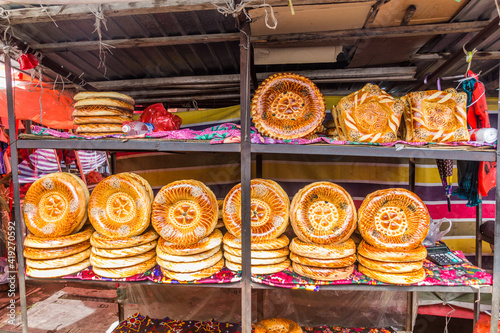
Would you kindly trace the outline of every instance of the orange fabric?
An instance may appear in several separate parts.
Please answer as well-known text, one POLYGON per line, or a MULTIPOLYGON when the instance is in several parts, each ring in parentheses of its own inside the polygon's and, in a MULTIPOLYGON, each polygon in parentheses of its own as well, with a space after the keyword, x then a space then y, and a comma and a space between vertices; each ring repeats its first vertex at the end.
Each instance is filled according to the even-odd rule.
MULTIPOLYGON (((17 119, 34 121, 48 127, 56 129, 73 129, 74 127, 71 116, 73 109, 72 105, 73 101, 73 95, 64 91, 59 97, 60 92, 52 90, 52 84, 44 84, 43 89, 43 93, 40 87, 33 88, 35 83, 32 84, 32 92, 29 91, 29 82, 23 81, 16 81, 16 86, 14 89, 15 112, 17 119), (40 95, 41 96, 43 115, 40 121, 40 95)), ((3 88, 0 92, 0 117, 8 117, 6 90, 3 88)), ((8 128, 8 122, 3 124, 8 128)))

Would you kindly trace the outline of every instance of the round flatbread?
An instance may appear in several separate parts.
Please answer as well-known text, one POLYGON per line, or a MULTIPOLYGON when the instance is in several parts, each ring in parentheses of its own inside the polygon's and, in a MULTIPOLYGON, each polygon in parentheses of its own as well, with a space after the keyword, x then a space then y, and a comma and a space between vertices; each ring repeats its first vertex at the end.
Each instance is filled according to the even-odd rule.
POLYGON ((425 246, 421 245, 414 249, 408 250, 385 250, 377 248, 369 244, 363 240, 360 243, 358 247, 358 254, 366 258, 379 261, 386 262, 409 262, 420 261, 424 260, 427 256, 427 251, 425 246))
POLYGON ((347 267, 353 265, 356 261, 356 255, 354 254, 343 258, 333 259, 322 259, 310 258, 302 256, 297 255, 291 252, 290 259, 294 262, 303 265, 316 267, 323 268, 338 268, 347 267))
POLYGON ((98 275, 103 277, 112 278, 124 278, 131 277, 135 275, 145 273, 150 270, 156 266, 156 257, 154 257, 147 261, 141 263, 137 265, 127 267, 119 268, 103 268, 93 267, 93 271, 98 275))
POLYGON ((358 262, 365 267, 371 270, 377 271, 385 273, 407 273, 417 271, 423 268, 423 261, 403 262, 386 262, 378 261, 366 258, 358 254, 358 262))
POLYGON ((77 273, 86 268, 90 266, 90 260, 86 259, 76 264, 64 267, 57 268, 51 269, 40 269, 34 268, 27 266, 26 269, 26 275, 37 278, 52 278, 69 275, 77 273))
POLYGON ((28 248, 28 247, 24 248, 23 254, 26 258, 38 260, 44 259, 52 259, 61 258, 76 254, 84 251, 90 247, 90 242, 86 241, 81 243, 65 247, 49 249, 28 248))
MULTIPOLYGON (((251 220, 252 242, 256 243, 272 239, 277 238, 286 230, 289 222, 289 198, 281 187, 275 181, 260 179, 251 179, 251 220)), ((223 219, 229 233, 241 239, 241 184, 238 184, 230 190, 224 201, 223 210, 223 219)))
POLYGON ((224 266, 224 260, 220 259, 215 265, 205 269, 196 272, 186 273, 180 273, 168 270, 160 266, 163 275, 171 279, 179 281, 194 281, 202 279, 208 278, 222 270, 224 266))
POLYGON ((48 238, 55 238, 69 235, 82 225, 82 221, 86 218, 86 210, 88 194, 88 189, 84 186, 71 175, 67 173, 58 172, 44 176, 34 182, 27 191, 23 204, 23 214, 26 225, 30 232, 37 237, 48 238))
POLYGON ((117 108, 101 106, 88 106, 86 107, 82 107, 73 111, 72 117, 87 117, 110 116, 120 116, 133 117, 133 111, 124 110, 117 108))
MULTIPOLYGON (((269 265, 278 264, 288 259, 287 255, 282 257, 272 258, 251 258, 251 265, 255 266, 258 265, 269 265)), ((227 252, 224 252, 224 256, 227 260, 237 264, 241 264, 242 263, 242 259, 240 256, 236 256, 231 254, 227 252)))
POLYGON ((293 229, 297 236, 304 242, 320 244, 334 244, 346 241, 351 235, 356 227, 357 218, 356 209, 350 195, 340 186, 336 184, 328 182, 315 182, 304 187, 293 198, 290 211, 290 218, 293 229))
MULTIPOLYGON (((285 235, 281 235, 280 237, 273 239, 264 240, 257 242, 251 242, 251 250, 276 250, 284 248, 288 246, 289 242, 289 238, 285 235)), ((241 249, 241 239, 236 237, 228 232, 224 236, 223 240, 224 244, 230 247, 234 248, 241 249)))
POLYGON ((156 239, 148 243, 132 247, 127 248, 115 249, 104 249, 100 248, 92 247, 92 253, 97 256, 107 258, 122 258, 135 256, 143 254, 151 250, 156 249, 157 243, 156 239))
MULTIPOLYGON (((267 259, 285 257, 291 252, 286 248, 281 248, 283 249, 271 250, 252 250, 251 253, 251 258, 262 259, 267 259)), ((241 249, 235 248, 229 246, 224 244, 224 251, 232 255, 239 257, 241 257, 241 249)))
POLYGON ((202 239, 196 243, 189 245, 185 245, 177 244, 165 241, 163 238, 160 239, 158 245, 158 250, 162 252, 170 255, 183 256, 187 256, 202 253, 212 249, 220 247, 223 238, 220 229, 216 229, 209 236, 202 239))
POLYGON ((75 108, 78 109, 82 107, 95 106, 101 106, 117 108, 125 110, 133 111, 135 106, 131 104, 126 102, 115 99, 109 98, 88 98, 76 102, 74 105, 75 108))
POLYGON ((254 333, 277 333, 275 332, 284 333, 301 333, 303 332, 300 326, 292 320, 280 318, 270 318, 261 321, 255 325, 254 333))
POLYGON ((68 256, 60 258, 43 260, 37 260, 26 258, 26 266, 37 269, 52 269, 64 267, 74 265, 79 263, 89 258, 91 253, 90 248, 81 252, 68 256))
POLYGON ((90 242, 93 247, 104 249, 118 249, 129 248, 146 244, 155 240, 159 238, 159 236, 154 229, 151 228, 142 234, 137 236, 121 238, 115 238, 111 239, 104 236, 97 232, 93 233, 90 239, 90 242))
POLYGON ((135 100, 131 97, 122 93, 105 91, 97 92, 87 91, 85 92, 80 92, 76 94, 73 98, 75 102, 86 99, 103 98, 109 98, 123 101, 129 104, 134 105, 135 105, 135 100))
POLYGON ((429 213, 425 205, 417 195, 412 192, 405 189, 394 188, 394 189, 379 190, 368 195, 363 202, 359 209, 358 228, 363 239, 371 245, 381 249, 394 250, 408 250, 418 248, 425 238, 428 232, 430 221, 429 213))
MULTIPOLYGON (((252 274, 263 275, 274 274, 285 270, 290 267, 291 263, 289 259, 282 262, 277 264, 265 265, 252 265, 251 270, 252 274)), ((241 264, 236 263, 226 260, 225 263, 227 268, 233 271, 241 271, 242 269, 241 264)))
POLYGON ((126 121, 131 121, 133 117, 129 116, 96 116, 82 117, 77 116, 73 117, 73 124, 77 125, 92 124, 121 124, 126 121))
POLYGON ((84 242, 89 240, 94 230, 90 224, 81 231, 77 233, 71 234, 67 236, 48 238, 38 237, 30 234, 25 238, 24 243, 24 247, 38 248, 42 249, 46 249, 64 247, 84 242))
POLYGON ((163 187, 156 196, 153 203, 152 225, 160 235, 164 239, 169 242, 184 245, 195 244, 212 233, 218 220, 217 201, 213 192, 205 185, 201 182, 196 180, 182 180, 173 182, 163 187))
POLYGON ((90 261, 93 267, 104 268, 118 268, 134 266, 147 261, 156 256, 156 252, 157 251, 153 250, 148 251, 148 252, 134 256, 129 257, 117 258, 110 258, 102 257, 92 254, 90 258, 90 261))
POLYGON ((167 270, 172 272, 185 273, 191 273, 206 269, 215 265, 221 260, 223 255, 220 249, 217 253, 210 257, 206 259, 198 261, 192 262, 173 262, 164 260, 160 258, 157 258, 157 262, 159 266, 167 270))
POLYGON ((300 256, 311 258, 320 259, 337 259, 347 257, 356 254, 356 247, 355 242, 351 239, 349 239, 345 242, 339 244, 329 245, 320 245, 309 243, 304 242, 297 238, 294 238, 290 245, 290 251, 300 256))
POLYGON ((97 184, 91 195, 88 208, 90 221, 98 233, 109 238, 125 238, 139 235, 145 231, 149 225, 151 213, 151 201, 149 195, 143 186, 138 182, 125 175, 118 174, 106 178, 97 184))
POLYGON ((151 186, 148 181, 139 175, 135 173, 129 172, 123 172, 125 173, 120 173, 120 175, 131 178, 135 180, 141 184, 144 188, 148 194, 150 198, 151 202, 153 202, 154 198, 154 193, 151 186))
POLYGON ((294 271, 298 274, 302 276, 316 280, 323 281, 332 281, 348 279, 352 274, 354 269, 354 265, 346 267, 340 268, 321 268, 302 265, 296 262, 292 262, 292 266, 294 271))
POLYGON ((290 73, 278 73, 267 78, 259 87, 256 91, 252 100, 251 110, 252 118, 256 128, 262 135, 277 139, 288 139, 303 138, 315 132, 319 125, 321 125, 325 117, 325 101, 323 95, 312 81, 303 76, 290 73))
POLYGON ((96 123, 98 124, 87 124, 79 125, 76 131, 77 134, 84 133, 97 133, 105 135, 109 135, 109 133, 119 133, 123 134, 122 128, 122 124, 115 124, 111 123, 107 124, 102 124, 96 123))
POLYGON ((421 269, 413 272, 407 273, 388 273, 372 270, 362 265, 358 265, 359 272, 373 279, 377 280, 381 282, 392 284, 407 285, 415 284, 424 280, 426 277, 425 269, 421 268, 421 269))
POLYGON ((216 254, 220 251, 220 247, 216 247, 210 250, 196 254, 188 255, 173 255, 163 252, 158 246, 156 250, 157 252, 157 257, 165 261, 172 262, 181 262, 185 263, 188 262, 196 262, 204 260, 210 258, 216 254))

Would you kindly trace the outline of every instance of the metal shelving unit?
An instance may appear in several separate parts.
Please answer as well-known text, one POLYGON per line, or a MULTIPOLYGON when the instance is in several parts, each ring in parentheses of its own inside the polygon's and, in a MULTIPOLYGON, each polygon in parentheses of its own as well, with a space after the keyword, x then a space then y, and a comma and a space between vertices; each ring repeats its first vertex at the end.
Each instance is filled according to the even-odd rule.
MULTIPOLYGON (((496 161, 500 151, 483 150, 466 151, 451 149, 417 148, 409 147, 336 146, 319 144, 304 146, 250 144, 250 103, 251 97, 250 90, 251 64, 250 43, 250 28, 248 23, 241 21, 239 50, 240 64, 241 144, 231 144, 211 145, 207 143, 179 142, 160 140, 131 140, 123 141, 118 139, 92 140, 64 139, 43 139, 39 140, 25 139, 21 136, 18 141, 11 135, 12 163, 14 190, 15 219, 17 223, 16 236, 17 244, 21 310, 24 333, 28 332, 28 325, 25 281, 47 281, 24 276, 23 239, 21 228, 21 213, 18 176, 17 149, 26 148, 81 149, 93 150, 134 151, 140 150, 166 152, 211 152, 216 153, 239 152, 241 164, 242 204, 242 281, 229 284, 192 284, 197 287, 230 288, 241 289, 242 323, 242 332, 250 333, 252 320, 251 305, 251 289, 261 290, 278 288, 252 282, 250 268, 250 235, 250 189, 252 153, 271 154, 343 155, 348 156, 415 158, 432 158, 466 160, 496 161)), ((391 291, 405 291, 412 293, 419 291, 442 292, 476 292, 475 288, 467 286, 394 286, 346 285, 332 285, 330 286, 320 286, 319 290, 391 291)), ((492 292, 492 322, 497 323, 500 303, 500 210, 496 210, 496 221, 494 275, 493 286, 487 291, 482 288, 482 292, 492 292)), ((7 80, 7 99, 9 115, 9 128, 15 128, 12 81, 7 80)), ((10 77, 11 69, 9 55, 5 52, 5 65, 6 77, 10 77)), ((496 202, 498 208, 500 201, 500 188, 496 187, 496 202)), ((158 285, 150 281, 134 282, 136 284, 158 285)), ((497 325, 492 325, 491 333, 497 333, 497 325)), ((500 168, 497 168, 497 179, 500 179, 500 168)), ((64 279, 50 279, 50 281, 69 281, 64 279)), ((86 282, 81 280, 70 280, 74 282, 86 282)), ((109 283, 106 281, 90 281, 95 282, 109 283)), ((185 286, 190 284, 179 284, 185 286)))

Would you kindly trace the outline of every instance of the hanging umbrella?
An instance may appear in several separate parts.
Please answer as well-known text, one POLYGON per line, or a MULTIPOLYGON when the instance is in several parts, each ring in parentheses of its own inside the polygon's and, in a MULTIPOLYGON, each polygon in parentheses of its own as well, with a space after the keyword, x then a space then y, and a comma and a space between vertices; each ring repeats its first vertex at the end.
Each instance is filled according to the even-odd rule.
POLYGON ((447 200, 448 207, 448 211, 451 212, 451 204, 450 197, 452 193, 452 186, 453 164, 453 160, 443 159, 436 159, 437 166, 440 176, 447 200))

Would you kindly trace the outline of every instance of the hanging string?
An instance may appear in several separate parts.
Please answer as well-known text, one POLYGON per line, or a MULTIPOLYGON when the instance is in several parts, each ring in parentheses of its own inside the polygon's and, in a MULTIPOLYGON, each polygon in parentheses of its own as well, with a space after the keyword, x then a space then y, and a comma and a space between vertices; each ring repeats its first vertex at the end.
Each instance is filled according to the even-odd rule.
POLYGON ((57 74, 54 81, 53 86, 53 90, 56 94, 58 97, 59 100, 62 95, 63 95, 65 88, 65 84, 64 80, 60 74, 57 74), (57 83, 59 79, 59 77, 62 83, 62 90, 59 92, 56 88, 57 83))
POLYGON ((471 66, 472 59, 474 55, 477 51, 477 49, 475 48, 471 51, 467 51, 465 48, 466 44, 464 44, 462 48, 466 56, 466 63, 468 64, 467 69, 465 75, 466 78, 467 76, 471 66))
MULTIPOLYGON (((251 19, 246 9, 247 7, 252 8, 263 8, 265 12, 265 23, 268 28, 273 30, 277 28, 278 22, 274 13, 274 10, 272 6, 268 4, 264 0, 262 4, 252 4, 257 0, 245 0, 235 5, 232 0, 225 0, 225 5, 218 5, 212 0, 211 3, 217 7, 218 12, 225 16, 231 15, 234 17, 236 17, 243 13, 249 22, 251 19), (268 21, 271 20, 271 23, 268 21)), ((291 7, 293 12, 293 5, 292 7, 291 7)), ((291 5, 291 0, 289 2, 291 5)))
POLYGON ((449 322, 450 322, 452 318, 452 314, 456 311, 450 304, 445 304, 448 306, 452 309, 451 311, 447 313, 445 321, 445 325, 444 332, 442 333, 449 333, 448 328, 449 322))
POLYGON ((106 59, 106 53, 109 52, 112 56, 111 48, 115 47, 102 41, 102 27, 104 26, 105 30, 108 31, 106 18, 103 11, 102 4, 98 4, 96 8, 89 4, 89 7, 93 15, 95 16, 96 20, 94 24, 95 29, 92 33, 97 32, 99 40, 99 64, 98 68, 104 68, 104 77, 106 77, 107 72, 107 68, 105 63, 106 59))
MULTIPOLYGON (((41 4, 40 3, 41 12, 46 14, 52 21, 57 28, 59 28, 59 27, 56 22, 47 9, 49 8, 45 7, 41 4)), ((59 9, 58 13, 55 14, 57 15, 62 9, 62 5, 59 9)))

